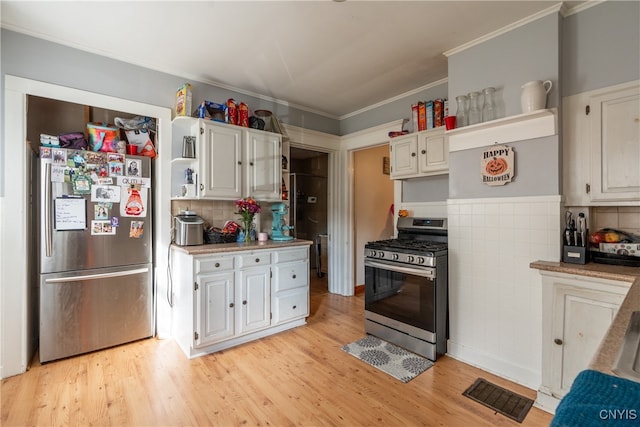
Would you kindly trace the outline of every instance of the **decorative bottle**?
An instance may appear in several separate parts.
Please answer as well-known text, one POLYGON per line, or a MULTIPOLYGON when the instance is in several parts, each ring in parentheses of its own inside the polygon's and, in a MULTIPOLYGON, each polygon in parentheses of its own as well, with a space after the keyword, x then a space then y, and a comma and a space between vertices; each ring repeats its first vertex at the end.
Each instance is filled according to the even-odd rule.
POLYGON ((469 101, 468 120, 468 124, 471 125, 476 124, 481 122, 482 116, 479 101, 480 92, 475 91, 469 93, 469 101))
POLYGON ((457 106, 456 117, 456 127, 462 127, 468 125, 468 119, 467 121, 468 113, 468 97, 465 95, 461 95, 456 97, 457 106))
POLYGON ((491 87, 486 87, 488 88, 483 89, 484 98, 484 102, 482 110, 482 121, 485 122, 497 119, 496 105, 495 94, 495 88, 491 87))

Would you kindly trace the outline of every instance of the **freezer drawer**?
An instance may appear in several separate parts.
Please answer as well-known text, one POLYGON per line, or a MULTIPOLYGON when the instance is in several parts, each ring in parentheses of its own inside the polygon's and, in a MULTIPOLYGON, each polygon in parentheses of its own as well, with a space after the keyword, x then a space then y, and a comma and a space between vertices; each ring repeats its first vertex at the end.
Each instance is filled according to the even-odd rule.
POLYGON ((40 284, 40 318, 39 351, 40 361, 44 362, 80 354, 152 336, 154 323, 153 314, 153 295, 152 264, 79 271, 68 273, 57 273, 41 275, 40 284))

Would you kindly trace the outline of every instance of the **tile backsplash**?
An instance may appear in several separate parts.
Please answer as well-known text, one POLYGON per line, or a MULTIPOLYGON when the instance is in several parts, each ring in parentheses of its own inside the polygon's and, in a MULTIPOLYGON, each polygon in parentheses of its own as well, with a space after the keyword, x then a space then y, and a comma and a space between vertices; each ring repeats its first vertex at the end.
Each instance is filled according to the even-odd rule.
MULTIPOLYGON (((236 213, 234 201, 187 200, 173 200, 171 203, 171 211, 172 217, 178 215, 181 211, 188 210, 194 211, 198 215, 208 224, 215 227, 222 228, 227 220, 232 220, 240 223, 240 215, 236 213)), ((260 202, 262 209, 262 213, 256 215, 255 221, 258 225, 259 231, 271 231, 271 218, 270 203, 260 202)))
POLYGON ((592 232, 603 228, 612 228, 617 229, 635 234, 640 235, 640 207, 592 207, 591 211, 590 228, 592 232))

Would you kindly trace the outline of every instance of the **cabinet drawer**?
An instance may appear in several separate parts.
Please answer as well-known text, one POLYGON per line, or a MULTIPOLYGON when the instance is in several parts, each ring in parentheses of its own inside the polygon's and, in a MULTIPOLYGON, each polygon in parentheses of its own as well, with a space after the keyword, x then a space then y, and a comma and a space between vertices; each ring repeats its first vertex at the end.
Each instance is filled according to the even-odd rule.
POLYGON ((195 273, 213 272, 218 271, 229 270, 234 268, 234 256, 224 256, 222 257, 204 258, 195 260, 195 273))
POLYGON ((274 319, 273 319, 276 324, 297 318, 308 316, 308 302, 309 298, 307 289, 306 289, 290 293, 286 295, 278 296, 274 298, 274 305, 273 309, 274 319))
POLYGON ((300 260, 304 260, 308 258, 308 248, 304 248, 289 250, 283 250, 274 252, 274 263, 280 263, 293 261, 300 260))
POLYGON ((254 253, 241 255, 237 258, 239 258, 239 268, 243 268, 256 266, 269 265, 271 262, 271 253, 267 251, 254 252, 254 253))
POLYGON ((308 282, 309 269, 307 260, 306 261, 298 262, 275 266, 275 272, 273 288, 274 292, 278 292, 291 289, 308 286, 309 280, 308 282))

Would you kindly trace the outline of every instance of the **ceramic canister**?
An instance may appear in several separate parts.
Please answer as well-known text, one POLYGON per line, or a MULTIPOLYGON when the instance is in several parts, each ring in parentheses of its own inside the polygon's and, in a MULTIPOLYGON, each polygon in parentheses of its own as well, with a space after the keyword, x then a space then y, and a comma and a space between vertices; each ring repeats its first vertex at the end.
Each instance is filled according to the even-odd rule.
POLYGON ((523 114, 546 108, 546 98, 552 86, 552 82, 550 80, 542 81, 537 80, 525 83, 521 88, 522 89, 521 96, 521 105, 523 114))

